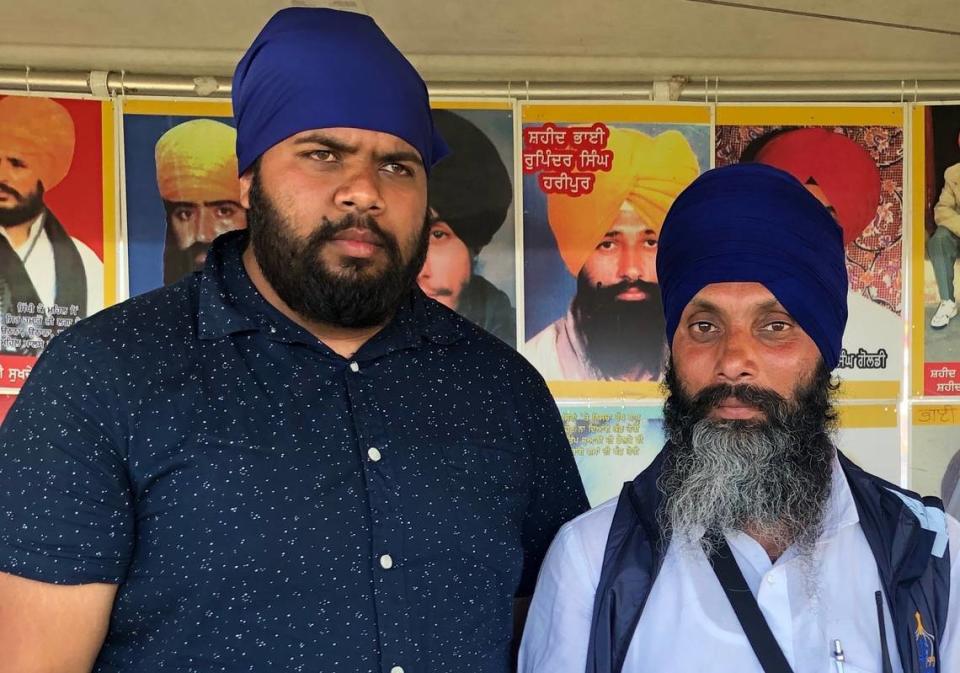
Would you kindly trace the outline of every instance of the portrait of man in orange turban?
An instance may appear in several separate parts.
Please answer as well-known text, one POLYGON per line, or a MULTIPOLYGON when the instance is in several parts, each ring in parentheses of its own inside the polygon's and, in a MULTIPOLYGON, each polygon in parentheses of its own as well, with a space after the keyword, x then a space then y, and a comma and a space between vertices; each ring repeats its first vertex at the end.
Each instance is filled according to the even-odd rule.
MULTIPOLYGON (((50 98, 9 96, 0 99, 0 287, 4 318, 17 312, 21 304, 44 307, 47 312, 55 306, 64 308, 70 316, 82 318, 103 307, 103 262, 86 244, 70 235, 60 220, 45 203, 44 194, 57 188, 69 172, 74 157, 76 134, 73 118, 62 104, 50 98)), ((4 339, 3 351, 37 356, 45 344, 39 338, 16 344, 4 339)))
POLYGON ((653 136, 631 128, 610 127, 607 148, 614 153, 610 171, 597 171, 592 191, 585 195, 547 194, 547 219, 565 267, 576 280, 576 292, 566 314, 528 340, 523 352, 547 380, 659 380, 664 359, 665 327, 655 264, 658 234, 674 198, 700 174, 699 162, 685 135, 674 129, 653 136))
POLYGON ((164 284, 173 283, 188 274, 201 269, 212 241, 223 232, 246 228, 246 212, 240 204, 240 187, 235 150, 236 129, 222 122, 210 119, 193 119, 176 125, 161 136, 155 147, 157 185, 164 204, 167 223, 164 247, 164 284))

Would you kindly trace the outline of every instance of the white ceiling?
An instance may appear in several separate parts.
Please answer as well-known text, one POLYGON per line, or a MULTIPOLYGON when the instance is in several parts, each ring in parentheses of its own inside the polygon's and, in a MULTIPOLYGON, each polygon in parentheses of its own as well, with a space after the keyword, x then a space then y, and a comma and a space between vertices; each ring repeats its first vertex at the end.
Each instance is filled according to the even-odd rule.
MULTIPOLYGON (((673 75, 740 77, 755 79, 807 79, 827 75, 832 79, 910 78, 960 79, 960 14, 956 0, 727 0, 744 8, 699 0, 361 0, 365 7, 429 80, 526 80, 636 81, 673 75), (799 16, 790 12, 843 16, 836 18, 799 16), (864 23, 912 25, 916 30, 864 23)), ((276 9, 293 4, 323 4, 299 0, 0 0, 4 36, 0 45, 0 66, 15 68, 105 70, 192 75, 214 74, 227 75, 261 26, 276 9)))

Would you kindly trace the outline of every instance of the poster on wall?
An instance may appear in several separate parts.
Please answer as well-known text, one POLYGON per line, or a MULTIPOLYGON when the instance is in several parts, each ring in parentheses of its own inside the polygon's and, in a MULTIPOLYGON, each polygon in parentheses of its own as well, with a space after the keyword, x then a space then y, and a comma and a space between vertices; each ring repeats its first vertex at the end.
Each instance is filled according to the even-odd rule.
POLYGON ((909 488, 923 495, 932 495, 942 498, 946 511, 956 518, 960 518, 960 405, 929 406, 917 404, 912 410, 911 446, 909 464, 909 488))
POLYGON ((112 102, 106 101, 10 95, 0 97, 0 300, 3 309, 0 324, 0 389, 9 393, 21 388, 41 352, 54 336, 115 300, 115 275, 116 235, 114 197, 114 135, 112 102))
MULTIPOLYGON (((559 406, 568 438, 591 506, 596 506, 619 495, 624 483, 631 480, 649 465, 666 442, 661 407, 624 404, 592 404, 561 402, 559 406)), ((840 404, 840 427, 835 436, 835 445, 850 459, 864 469, 894 483, 902 483, 899 435, 896 407, 892 405, 840 404)))
POLYGON ((960 105, 916 106, 913 111, 913 301, 912 339, 913 349, 913 393, 918 396, 960 396, 960 321, 956 304, 960 282, 956 271, 960 250, 960 105))
POLYGON ((897 407, 893 404, 884 405, 849 403, 840 403, 838 407, 840 418, 839 427, 835 439, 835 445, 845 456, 863 469, 894 484, 904 484, 901 463, 900 432, 898 425, 897 407))
POLYGON ((590 505, 594 507, 619 495, 625 482, 631 480, 647 467, 665 443, 661 406, 566 403, 562 401, 559 405, 567 437, 571 445, 590 505))
POLYGON ((450 148, 452 153, 432 168, 429 181, 430 217, 429 245, 425 263, 417 283, 427 295, 451 308, 513 347, 517 341, 516 234, 514 207, 514 114, 512 102, 432 101, 434 122, 450 148))
POLYGON ((902 370, 904 331, 902 292, 902 251, 904 164, 903 108, 899 106, 719 106, 716 111, 716 166, 752 161, 768 164, 792 174, 831 211, 843 231, 849 285, 848 300, 849 313, 837 373, 844 383, 843 396, 855 398, 896 399, 902 370))
POLYGON ((240 187, 235 150, 236 134, 229 102, 124 100, 122 104, 125 213, 128 244, 128 274, 130 295, 134 296, 174 282, 202 268, 208 249, 215 238, 225 232, 246 227, 246 213, 240 202, 240 187))
POLYGON ((658 397, 666 350, 663 313, 655 266, 657 237, 667 211, 678 194, 711 164, 711 108, 700 105, 586 104, 522 104, 521 166, 523 173, 523 354, 534 364, 559 397, 658 397))

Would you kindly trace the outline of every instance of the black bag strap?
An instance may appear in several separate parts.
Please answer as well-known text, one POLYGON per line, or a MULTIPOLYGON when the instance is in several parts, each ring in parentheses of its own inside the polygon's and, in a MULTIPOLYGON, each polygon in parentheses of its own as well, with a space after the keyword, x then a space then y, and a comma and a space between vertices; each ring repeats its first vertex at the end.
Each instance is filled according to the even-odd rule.
POLYGON ((708 557, 712 567, 765 673, 793 673, 792 669, 769 627, 741 571, 723 534, 715 532, 707 534, 712 543, 712 552, 708 557))

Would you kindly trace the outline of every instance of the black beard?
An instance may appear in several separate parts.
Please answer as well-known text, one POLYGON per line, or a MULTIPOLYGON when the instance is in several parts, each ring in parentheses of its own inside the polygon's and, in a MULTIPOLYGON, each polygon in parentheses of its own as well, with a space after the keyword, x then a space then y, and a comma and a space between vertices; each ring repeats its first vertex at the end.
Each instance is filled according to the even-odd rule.
POLYGON ((15 197, 18 201, 17 205, 7 208, 0 208, 0 227, 9 227, 23 224, 32 221, 46 208, 43 200, 44 190, 42 183, 38 182, 36 189, 25 197, 15 190, 0 182, 0 191, 15 197))
MULTIPOLYGON (((665 497, 661 520, 665 527, 683 532, 735 529, 757 532, 784 548, 797 542, 801 552, 811 551, 821 529, 824 508, 830 493, 834 448, 830 436, 837 424, 837 414, 832 401, 837 388, 822 360, 810 381, 798 387, 791 402, 769 389, 746 385, 714 384, 691 398, 678 381, 671 359, 667 366, 664 385, 670 393, 664 405, 664 426, 669 443, 659 484, 665 497), (724 400, 731 397, 755 407, 764 413, 764 418, 756 420, 708 419, 708 414, 724 400)), ((700 544, 707 547, 712 543, 705 537, 700 544)))
POLYGON ((404 263, 398 242, 394 236, 380 228, 374 218, 348 214, 336 221, 326 219, 305 239, 297 239, 289 233, 291 227, 262 190, 257 168, 254 168, 247 219, 255 257, 266 279, 284 302, 294 311, 310 321, 350 328, 373 327, 385 323, 410 293, 425 259, 429 243, 428 219, 426 215, 412 257, 404 263), (388 257, 387 266, 377 275, 362 272, 371 264, 366 259, 354 259, 344 264, 344 273, 328 270, 321 259, 322 248, 334 239, 335 235, 349 228, 367 229, 375 234, 388 257))
POLYGON ((164 284, 171 284, 192 273, 203 268, 197 268, 195 261, 199 253, 209 251, 210 243, 197 242, 186 249, 181 249, 178 245, 175 237, 172 232, 172 227, 168 220, 163 260, 164 268, 164 284))
POLYGON ((584 347, 585 354, 590 365, 605 378, 622 379, 639 367, 647 372, 655 379, 659 379, 663 366, 666 339, 662 300, 659 285, 641 281, 623 282, 610 286, 593 286, 583 272, 577 279, 577 292, 572 304, 572 312, 576 328, 584 347), (617 295, 631 288, 636 288, 648 294, 648 299, 641 301, 625 301, 617 299, 617 295))

